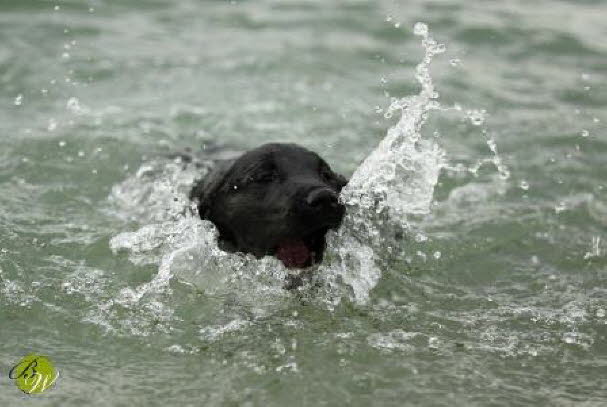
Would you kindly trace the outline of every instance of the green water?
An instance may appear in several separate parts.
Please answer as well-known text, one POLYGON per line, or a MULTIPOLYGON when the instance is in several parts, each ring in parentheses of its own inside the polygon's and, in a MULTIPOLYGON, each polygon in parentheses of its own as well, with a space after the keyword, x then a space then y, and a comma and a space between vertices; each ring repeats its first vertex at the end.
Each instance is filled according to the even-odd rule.
POLYGON ((607 151, 607 51, 604 1, 467 2, 323 1, 62 1, 4 0, 0 4, 0 406, 203 406, 223 405, 598 406, 607 405, 607 171, 604 164, 607 151), (493 139, 510 177, 502 179, 493 164, 483 165, 476 175, 442 169, 430 214, 415 219, 417 237, 406 241, 391 266, 386 266, 367 303, 342 302, 332 310, 313 300, 276 292, 258 303, 228 294, 212 295, 174 277, 166 290, 138 301, 124 301, 125 294, 153 279, 159 269, 149 256, 140 261, 109 248, 112 237, 149 225, 158 210, 152 201, 139 205, 140 214, 125 213, 110 197, 145 164, 166 152, 216 143, 243 150, 269 141, 295 141, 321 153, 333 167, 349 176, 384 136, 396 118, 383 117, 391 96, 401 97, 420 92, 413 73, 424 53, 411 28, 422 20, 448 49, 431 63, 431 73, 443 107, 461 106, 461 110, 434 111, 422 132, 442 145, 449 167, 471 168, 480 160, 494 157, 485 141, 493 139), (50 356, 61 375, 55 387, 39 397, 22 394, 7 377, 11 367, 31 350, 50 356))

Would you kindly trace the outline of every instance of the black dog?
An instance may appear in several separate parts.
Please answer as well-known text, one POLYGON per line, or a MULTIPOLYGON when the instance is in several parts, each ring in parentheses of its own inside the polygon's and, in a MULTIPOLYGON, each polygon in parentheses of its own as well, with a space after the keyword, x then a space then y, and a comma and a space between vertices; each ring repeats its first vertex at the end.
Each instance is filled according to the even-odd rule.
POLYGON ((214 223, 219 232, 219 245, 224 251, 250 253, 259 258, 268 255, 275 256, 289 268, 304 268, 322 261, 327 230, 339 227, 345 212, 345 206, 338 201, 338 194, 348 181, 344 177, 332 171, 328 164, 315 153, 295 144, 276 144, 267 144, 247 152, 238 158, 220 163, 203 179, 196 184, 190 194, 190 198, 197 201, 200 217, 214 223))

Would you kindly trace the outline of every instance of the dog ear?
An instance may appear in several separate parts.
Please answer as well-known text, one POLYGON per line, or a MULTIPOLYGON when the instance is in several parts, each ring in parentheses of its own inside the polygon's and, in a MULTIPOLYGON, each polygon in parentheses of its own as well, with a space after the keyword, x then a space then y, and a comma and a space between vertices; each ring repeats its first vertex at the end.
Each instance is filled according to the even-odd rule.
POLYGON ((340 174, 336 173, 335 172, 336 177, 339 187, 340 190, 344 187, 346 186, 349 181, 349 180, 340 174))
POLYGON ((194 185, 190 193, 190 199, 197 201, 199 216, 203 219, 208 219, 214 198, 217 192, 224 183, 225 178, 232 166, 234 160, 224 160, 222 161, 218 161, 215 166, 204 178, 197 181, 194 185))

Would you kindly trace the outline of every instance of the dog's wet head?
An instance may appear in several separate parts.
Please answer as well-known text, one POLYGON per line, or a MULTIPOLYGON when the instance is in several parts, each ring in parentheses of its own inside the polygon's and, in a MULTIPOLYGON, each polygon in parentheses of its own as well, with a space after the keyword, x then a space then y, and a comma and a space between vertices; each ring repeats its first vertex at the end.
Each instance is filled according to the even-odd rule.
POLYGON ((288 268, 304 268, 322 261, 325 245, 325 235, 327 230, 339 227, 346 209, 337 197, 347 182, 344 177, 332 171, 328 164, 315 153, 294 144, 267 144, 246 153, 234 161, 220 166, 192 191, 193 197, 197 199, 200 217, 214 222, 219 231, 219 243, 223 250, 250 253, 258 257, 269 255, 277 256, 288 268))

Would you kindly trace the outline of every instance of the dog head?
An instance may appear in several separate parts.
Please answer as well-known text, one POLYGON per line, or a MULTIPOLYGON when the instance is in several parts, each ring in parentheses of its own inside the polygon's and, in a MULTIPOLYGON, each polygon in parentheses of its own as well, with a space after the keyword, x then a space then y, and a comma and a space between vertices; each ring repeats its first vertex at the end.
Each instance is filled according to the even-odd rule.
POLYGON ((258 257, 273 255, 280 259, 287 267, 294 268, 306 267, 322 261, 327 230, 339 227, 346 209, 337 197, 347 181, 344 177, 334 172, 324 160, 315 153, 294 144, 267 144, 247 152, 235 160, 218 165, 191 194, 198 200, 198 208, 201 218, 210 220, 218 228, 221 247, 225 250, 251 253, 258 257))

